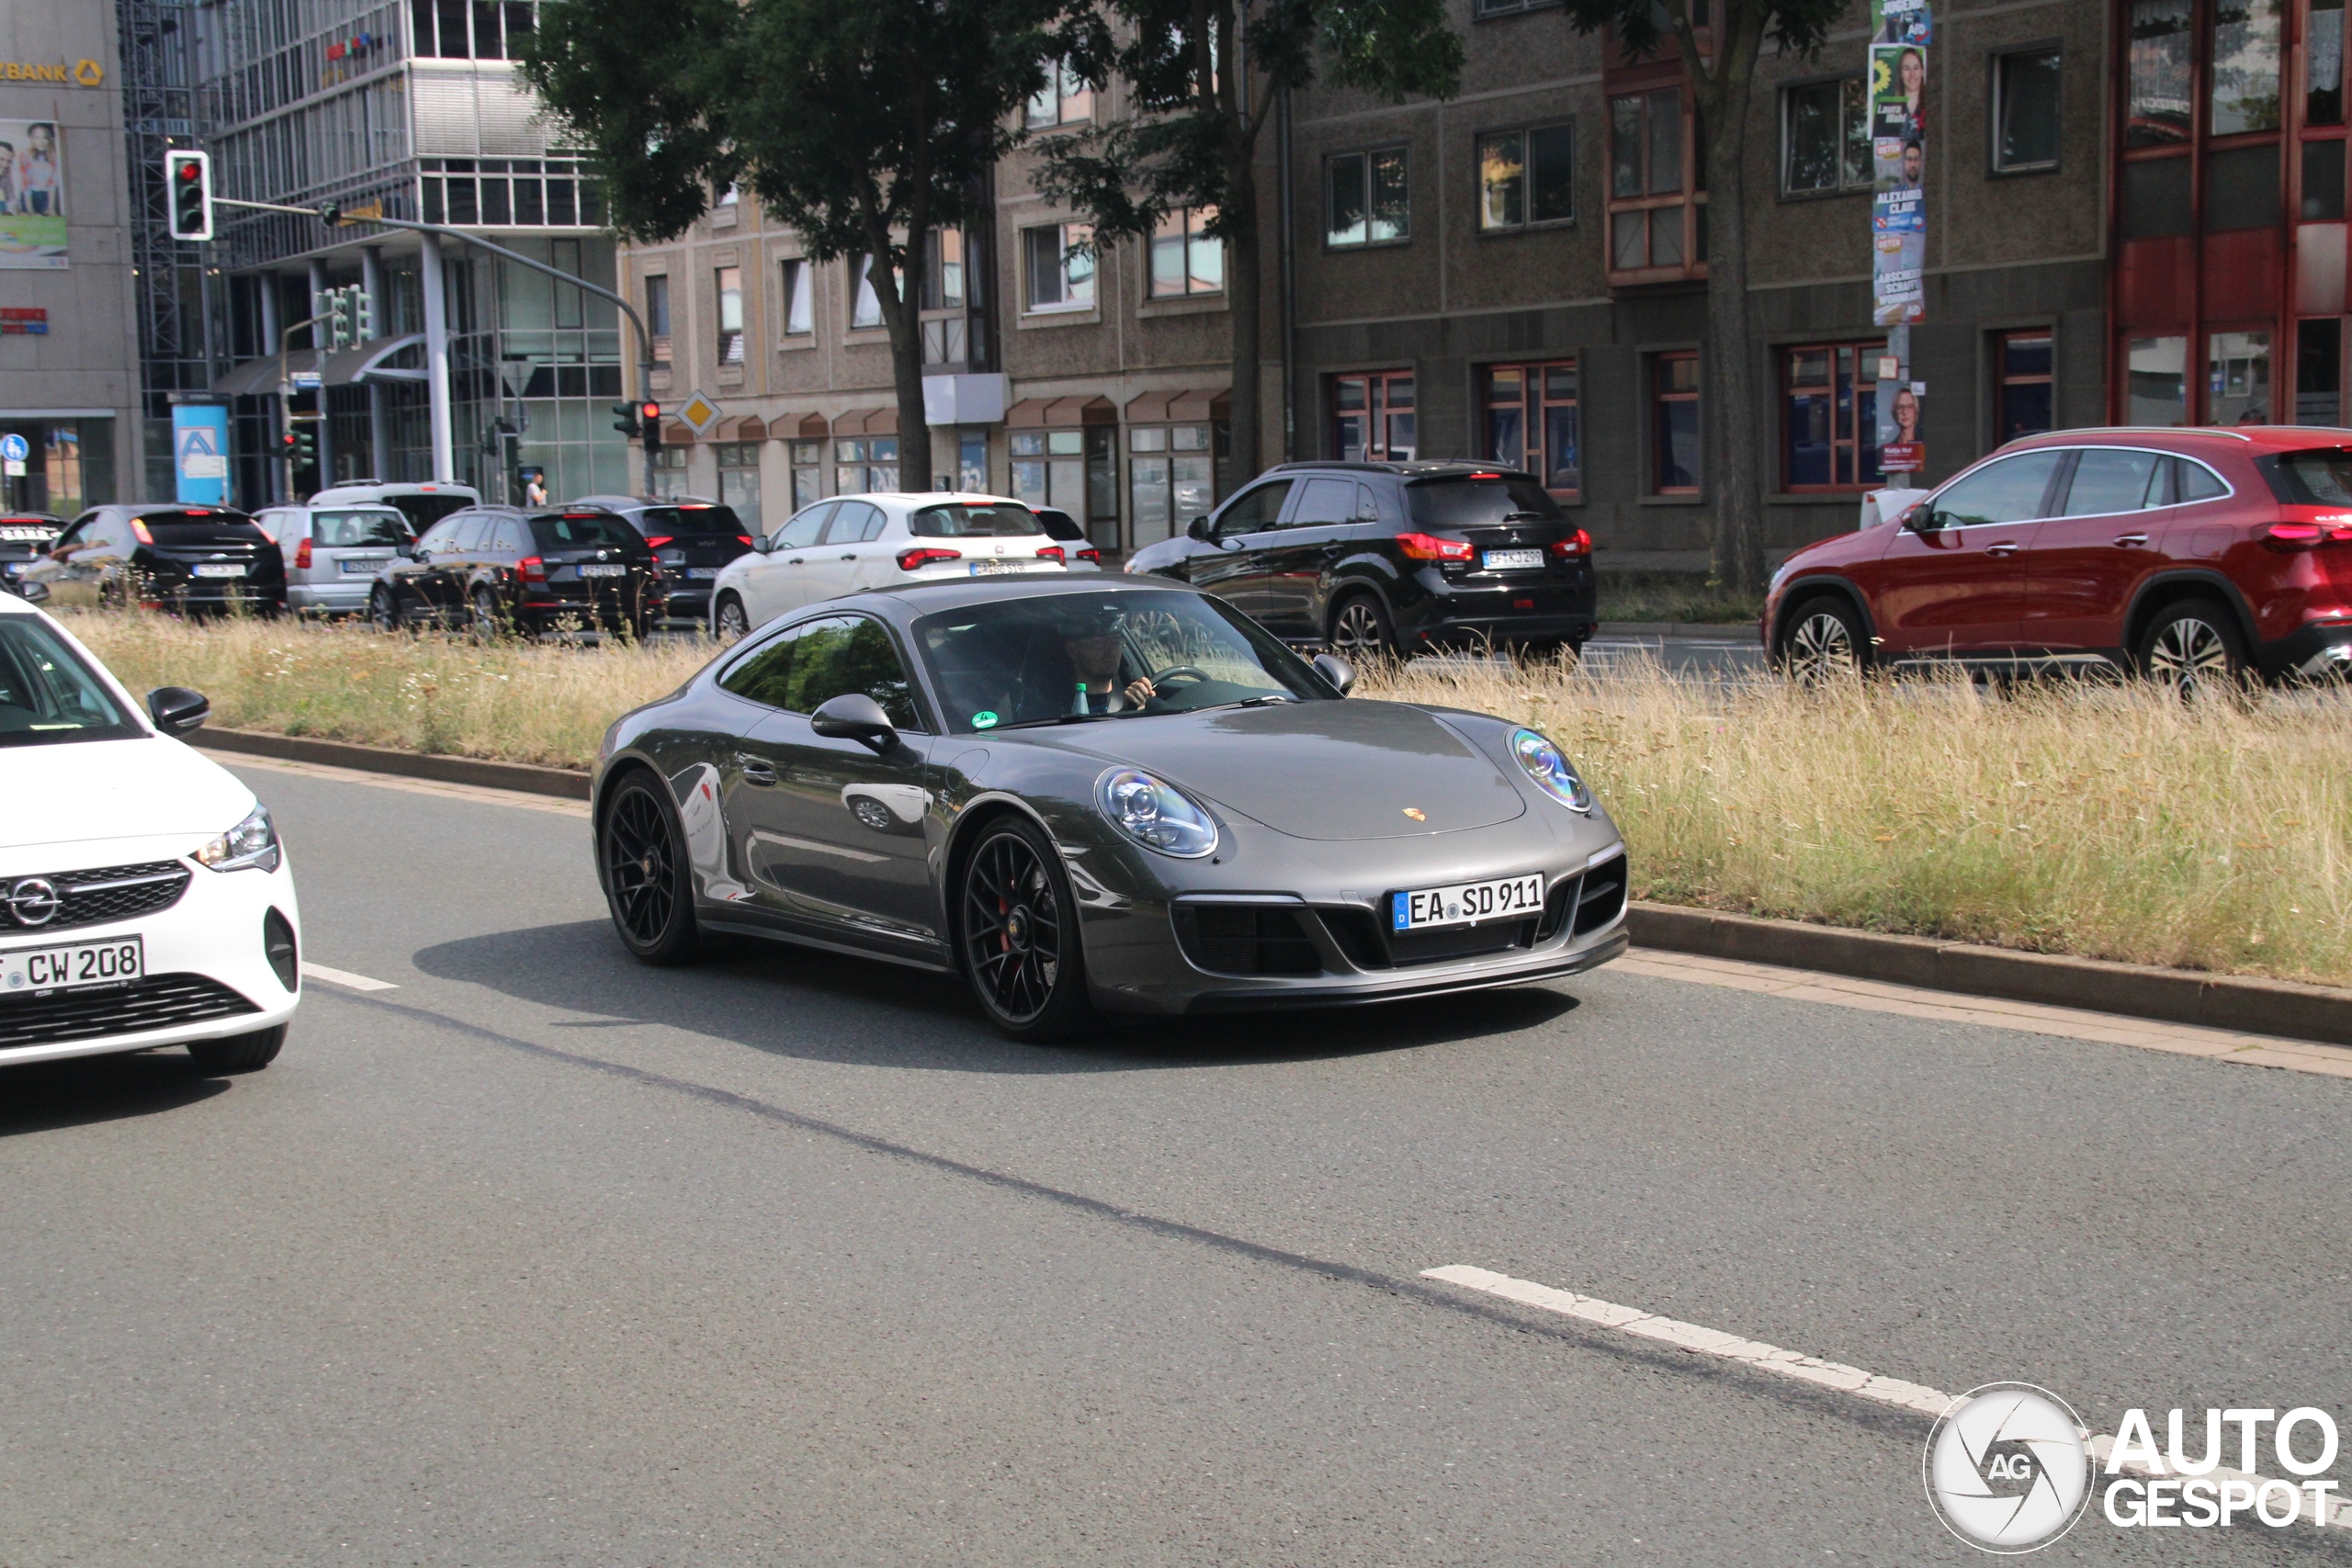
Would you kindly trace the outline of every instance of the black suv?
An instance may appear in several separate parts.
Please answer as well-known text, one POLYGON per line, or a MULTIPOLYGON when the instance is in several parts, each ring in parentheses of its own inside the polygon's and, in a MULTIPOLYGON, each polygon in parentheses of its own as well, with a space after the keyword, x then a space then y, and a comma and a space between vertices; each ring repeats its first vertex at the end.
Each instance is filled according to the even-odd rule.
POLYGON ((468 625, 486 636, 511 630, 536 632, 565 626, 645 634, 667 595, 666 579, 646 540, 618 513, 585 507, 531 513, 510 508, 482 505, 447 515, 385 567, 370 592, 368 616, 379 628, 390 630, 412 624, 468 625))
POLYGON ((64 525, 62 519, 51 514, 15 511, 0 513, 0 592, 20 592, 18 578, 29 563, 46 557, 64 525))
POLYGON ((1125 571, 1170 576, 1217 593, 1287 641, 1322 643, 1345 656, 1415 653, 1446 648, 1580 649, 1595 626, 1596 591, 1589 534, 1567 520, 1537 479, 1521 471, 1461 460, 1380 463, 1297 463, 1274 467, 1178 537, 1139 549, 1125 564, 1125 571))
POLYGON ((86 511, 63 530, 45 560, 24 567, 18 581, 45 589, 52 606, 140 605, 192 613, 220 611, 234 606, 268 613, 283 609, 286 599, 285 561, 275 539, 241 510, 177 503, 105 504, 86 511))
POLYGON ((708 624, 711 593, 720 569, 754 549, 752 529, 729 504, 693 496, 659 501, 616 495, 585 496, 568 504, 567 510, 603 510, 623 516, 644 536, 669 581, 667 602, 656 619, 666 626, 703 627, 708 624))

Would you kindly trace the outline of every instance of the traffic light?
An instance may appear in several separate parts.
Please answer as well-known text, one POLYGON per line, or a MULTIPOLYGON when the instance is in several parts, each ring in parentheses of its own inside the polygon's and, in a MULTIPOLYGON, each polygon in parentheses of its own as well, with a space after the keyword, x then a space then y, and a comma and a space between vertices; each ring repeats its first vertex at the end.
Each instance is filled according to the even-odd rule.
POLYGON ((315 435, 311 424, 306 423, 297 426, 291 436, 291 454, 297 468, 314 465, 316 460, 315 435))
POLYGON ((205 242, 214 238, 209 153, 194 150, 168 150, 165 154, 164 172, 170 216, 170 237, 182 242, 205 242))
POLYGON ((372 342, 375 337, 375 314, 372 296, 362 288, 351 290, 353 304, 353 327, 356 342, 372 342))
POLYGON ((356 291, 347 289, 331 289, 326 293, 328 337, 329 346, 334 350, 349 346, 355 340, 353 331, 352 294, 356 291))
POLYGON ((637 439, 642 433, 638 417, 638 405, 631 403, 612 406, 611 412, 616 416, 613 428, 631 440, 637 439))
POLYGON ((644 445, 649 453, 659 451, 662 445, 661 427, 662 408, 658 401, 647 400, 639 405, 638 413, 641 423, 644 445))

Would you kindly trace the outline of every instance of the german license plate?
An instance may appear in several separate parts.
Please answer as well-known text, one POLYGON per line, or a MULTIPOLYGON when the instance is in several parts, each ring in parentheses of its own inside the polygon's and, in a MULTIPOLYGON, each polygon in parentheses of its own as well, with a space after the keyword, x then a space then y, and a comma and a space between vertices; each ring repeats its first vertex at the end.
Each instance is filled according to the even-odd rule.
POLYGON ((1484 570, 1494 571, 1540 570, 1544 564, 1544 552, 1538 548, 1512 548, 1485 551, 1483 555, 1484 570))
POLYGON ((220 578, 243 578, 245 574, 245 568, 240 563, 201 563, 192 567, 192 573, 195 577, 210 579, 220 578))
POLYGON ((969 564, 969 575, 978 576, 1022 572, 1036 569, 1041 563, 1027 558, 974 559, 969 564))
POLYGON ((143 974, 143 939, 134 935, 98 942, 68 942, 0 952, 0 999, 38 995, 48 991, 112 985, 139 979, 143 974))
POLYGON ((1520 876, 1392 893, 1392 928, 1399 932, 1477 922, 1496 919, 1516 919, 1529 917, 1543 909, 1544 880, 1540 873, 1520 876))
POLYGON ((345 575, 372 575, 386 563, 383 558, 345 558, 339 561, 339 570, 345 575))
POLYGON ((714 567, 694 567, 687 570, 687 578, 691 581, 715 581, 721 569, 714 567))
POLYGON ((612 578, 625 576, 629 569, 624 564, 582 564, 576 570, 582 578, 612 578))

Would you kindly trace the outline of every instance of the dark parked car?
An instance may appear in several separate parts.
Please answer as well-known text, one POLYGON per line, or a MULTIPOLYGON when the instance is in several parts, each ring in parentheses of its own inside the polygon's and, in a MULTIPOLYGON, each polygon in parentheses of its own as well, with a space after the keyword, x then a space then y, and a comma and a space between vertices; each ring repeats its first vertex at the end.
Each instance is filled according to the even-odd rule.
POLYGON ((282 609, 286 599, 285 566, 277 543, 248 514, 232 509, 173 503, 107 504, 85 511, 61 534, 46 559, 25 568, 20 580, 47 589, 49 605, 140 605, 194 613, 217 612, 235 606, 271 612, 282 609))
POLYGON ((659 624, 699 628, 708 623, 713 585, 721 569, 755 547, 752 531, 729 505, 702 498, 684 497, 659 502, 623 496, 596 495, 569 502, 568 510, 603 510, 625 518, 646 538, 669 582, 667 601, 656 619, 659 624))
POLYGON ((532 513, 502 507, 477 507, 451 513, 383 570, 370 592, 368 615, 376 626, 388 630, 413 624, 469 625, 488 636, 509 630, 537 632, 565 626, 644 634, 666 595, 666 580, 647 542, 625 519, 608 511, 585 508, 532 513))
POLYGON ((1537 479, 1521 471, 1459 461, 1291 464, 1276 467, 1176 538, 1151 545, 1129 557, 1125 570, 1185 581, 1225 598, 1288 641, 1322 643, 1347 656, 1414 653, 1452 647, 1580 648, 1595 627, 1596 592, 1589 535, 1570 522, 1537 479))
POLYGON ((2012 442, 1887 522, 1800 549, 1773 578, 1760 630, 1769 652, 1800 679, 1881 665, 1937 662, 1999 671, 2116 665, 2190 690, 2199 683, 2352 671, 2352 432, 2294 427, 2072 429, 2012 442))
POLYGON ((64 526, 63 519, 51 514, 28 512, 0 512, 0 591, 21 592, 17 580, 28 566, 48 555, 64 526))

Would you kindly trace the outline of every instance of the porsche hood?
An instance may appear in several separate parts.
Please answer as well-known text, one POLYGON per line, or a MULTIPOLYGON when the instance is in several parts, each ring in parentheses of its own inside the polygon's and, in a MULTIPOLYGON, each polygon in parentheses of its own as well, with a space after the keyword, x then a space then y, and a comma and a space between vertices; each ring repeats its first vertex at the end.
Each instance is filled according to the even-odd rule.
POLYGON ((1144 769, 1237 815, 1295 838, 1337 841, 1424 836, 1486 827, 1519 817, 1527 809, 1526 797, 1496 764, 1433 715, 1408 705, 1352 699, 1223 709, 1043 732, 1038 738, 1071 751, 1144 769))

